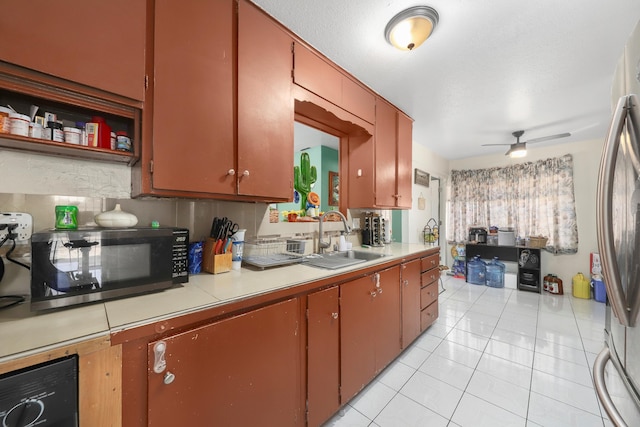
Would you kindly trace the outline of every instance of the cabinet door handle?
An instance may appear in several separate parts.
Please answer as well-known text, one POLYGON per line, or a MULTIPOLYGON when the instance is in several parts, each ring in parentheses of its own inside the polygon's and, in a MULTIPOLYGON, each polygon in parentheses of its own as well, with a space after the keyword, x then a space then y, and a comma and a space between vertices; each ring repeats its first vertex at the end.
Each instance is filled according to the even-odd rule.
POLYGON ((337 312, 333 312, 331 315, 332 318, 334 319, 338 319, 339 315, 337 312))
POLYGON ((164 341, 159 341, 153 346, 154 352, 154 365, 153 369, 155 373, 162 373, 166 368, 166 362, 165 358, 166 344, 164 341))
POLYGON ((229 169, 227 173, 227 174, 231 176, 235 175, 235 170, 233 169, 229 169))
POLYGON ((409 282, 409 280, 404 280, 403 282, 404 286, 408 286, 409 282))
POLYGON ((251 173, 247 170, 246 169, 243 173, 244 178, 245 177, 248 177, 250 174, 251 173))
POLYGON ((371 291, 370 294, 372 297, 376 297, 377 293, 376 291, 371 291))
POLYGON ((379 293, 377 294, 382 294, 383 290, 382 288, 379 288, 377 292, 379 293))
POLYGON ((175 375, 172 373, 168 371, 167 371, 164 376, 163 379, 164 384, 166 384, 167 385, 172 383, 175 379, 175 375))

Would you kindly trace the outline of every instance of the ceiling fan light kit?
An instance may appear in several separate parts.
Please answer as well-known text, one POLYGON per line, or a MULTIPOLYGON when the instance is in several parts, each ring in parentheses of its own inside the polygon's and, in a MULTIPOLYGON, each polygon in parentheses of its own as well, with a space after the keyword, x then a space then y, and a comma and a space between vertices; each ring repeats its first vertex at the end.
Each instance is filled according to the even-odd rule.
POLYGON ((521 158, 526 156, 527 152, 526 148, 526 144, 522 143, 518 143, 514 144, 510 144, 512 145, 506 154, 507 155, 512 158, 521 158))
POLYGON ((436 10, 428 6, 416 6, 407 9, 397 14, 390 20, 385 29, 385 39, 392 45, 400 50, 409 51, 418 47, 431 36, 439 20, 439 16, 436 10))

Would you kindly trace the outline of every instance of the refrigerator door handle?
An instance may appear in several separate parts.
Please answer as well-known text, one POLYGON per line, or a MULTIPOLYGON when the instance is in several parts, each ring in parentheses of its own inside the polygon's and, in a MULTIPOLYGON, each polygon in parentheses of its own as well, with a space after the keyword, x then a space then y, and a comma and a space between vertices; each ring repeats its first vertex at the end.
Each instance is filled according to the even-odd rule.
POLYGON ((627 427, 627 425, 615 406, 607 389, 604 376, 606 364, 611 358, 610 348, 606 347, 598 354, 594 363, 593 370, 594 382, 595 388, 601 403, 614 425, 621 427, 627 427))
MULTIPOLYGON (((629 94, 627 104, 628 118, 627 122, 629 134, 633 148, 640 148, 639 144, 640 130, 640 101, 637 94, 629 94)), ((640 160, 638 150, 631 150, 630 154, 631 160, 637 174, 640 174, 640 160)))
POLYGON ((598 185, 596 199, 596 207, 598 247, 601 256, 602 272, 605 280, 605 284, 611 307, 619 322, 625 326, 631 326, 629 313, 630 309, 625 296, 615 256, 615 251, 613 231, 612 198, 616 155, 620 145, 621 134, 623 130, 628 110, 627 108, 629 97, 624 95, 620 99, 614 112, 605 144, 599 170, 598 185))
MULTIPOLYGON (((627 112, 627 130, 629 137, 629 141, 630 145, 627 150, 632 164, 636 174, 640 175, 640 121, 640 106, 638 97, 634 94, 628 95, 627 112)), ((635 326, 640 310, 640 284, 638 284, 638 277, 631 277, 627 292, 627 302, 630 306, 629 319, 631 326, 635 326)), ((640 239, 640 236, 636 235, 636 239, 640 239)))

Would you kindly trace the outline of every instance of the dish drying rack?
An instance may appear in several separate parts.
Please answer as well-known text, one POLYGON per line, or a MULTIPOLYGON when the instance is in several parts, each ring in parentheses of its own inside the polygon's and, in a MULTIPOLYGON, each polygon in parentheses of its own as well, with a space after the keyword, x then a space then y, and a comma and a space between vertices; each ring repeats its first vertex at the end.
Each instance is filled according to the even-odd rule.
POLYGON ((266 236, 256 238, 245 242, 244 252, 242 261, 247 264, 262 269, 271 267, 288 265, 298 263, 303 261, 305 250, 306 240, 289 239, 281 237, 266 236))

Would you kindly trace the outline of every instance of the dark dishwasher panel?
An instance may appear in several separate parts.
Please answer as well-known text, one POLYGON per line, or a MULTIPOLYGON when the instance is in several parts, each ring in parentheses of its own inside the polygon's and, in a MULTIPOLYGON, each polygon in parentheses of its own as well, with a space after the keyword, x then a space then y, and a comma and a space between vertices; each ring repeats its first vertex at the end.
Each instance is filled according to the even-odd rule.
POLYGON ((68 357, 0 375, 0 425, 8 427, 28 426, 49 427, 78 427, 78 397, 77 356, 68 357))

